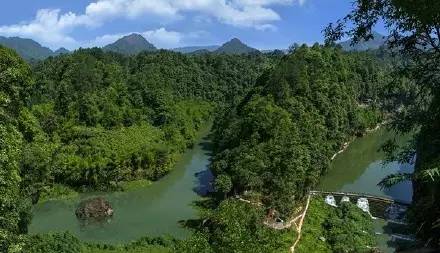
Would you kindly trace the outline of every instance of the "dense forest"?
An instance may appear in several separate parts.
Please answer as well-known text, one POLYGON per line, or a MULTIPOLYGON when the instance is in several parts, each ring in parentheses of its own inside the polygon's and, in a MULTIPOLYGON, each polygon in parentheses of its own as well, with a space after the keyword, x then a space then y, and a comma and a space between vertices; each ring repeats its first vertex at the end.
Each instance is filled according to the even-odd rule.
POLYGON ((386 66, 373 57, 366 54, 348 54, 334 48, 326 48, 316 45, 310 48, 305 46, 297 48, 287 56, 271 71, 265 73, 259 78, 255 87, 238 106, 223 114, 216 120, 215 131, 216 155, 213 160, 212 169, 218 175, 223 175, 233 183, 233 193, 238 194, 244 193, 260 195, 260 199, 269 207, 275 208, 285 216, 292 210, 317 183, 321 175, 326 172, 332 156, 348 138, 375 126, 384 119, 380 101, 384 101, 384 88, 387 82, 386 66))
POLYGON ((414 195, 409 220, 413 226, 413 230, 424 246, 439 249, 440 245, 440 199, 439 140, 439 95, 440 23, 440 2, 431 0, 418 1, 416 5, 412 0, 382 0, 374 1, 358 0, 350 13, 325 29, 328 44, 332 44, 336 40, 347 35, 354 38, 354 42, 373 38, 372 29, 382 19, 392 35, 388 38, 390 50, 398 54, 404 59, 395 71, 394 77, 403 77, 415 83, 413 96, 409 96, 404 102, 404 106, 394 116, 393 124, 395 129, 403 133, 414 131, 418 133, 411 142, 402 147, 390 142, 387 148, 390 157, 405 162, 411 161, 415 156, 415 173, 398 173, 385 178, 381 183, 385 188, 406 180, 411 180, 414 185, 414 195))
POLYGON ((8 249, 17 234, 24 233, 30 218, 30 204, 38 202, 41 196, 52 197, 77 191, 100 190, 118 190, 123 182, 138 179, 156 180, 168 172, 184 150, 192 145, 197 131, 212 118, 215 109, 236 103, 239 97, 248 92, 258 75, 275 62, 278 58, 259 55, 247 56, 204 55, 198 56, 186 56, 182 54, 163 51, 151 54, 143 53, 130 57, 104 52, 99 49, 79 50, 72 54, 48 59, 37 64, 32 69, 11 50, 1 47, 1 147, 2 215, 1 251, 8 249))
MULTIPOLYGON (((283 219, 289 217, 295 208, 303 204, 307 193, 328 170, 332 155, 351 137, 359 135, 395 114, 397 109, 413 98, 413 76, 397 77, 391 70, 397 63, 382 49, 366 52, 346 52, 330 43, 329 45, 293 46, 288 54, 254 54, 232 55, 207 53, 188 55, 161 50, 126 56, 97 49, 80 49, 71 54, 52 57, 29 66, 12 50, 0 46, 0 218, 0 248, 3 252, 286 252, 296 234, 293 230, 273 230, 262 224, 268 210, 276 210, 283 219), (193 145, 198 131, 210 121, 214 122, 213 128, 214 154, 211 168, 217 178, 213 182, 216 192, 201 204, 200 220, 187 225, 194 230, 193 235, 185 240, 170 238, 146 238, 121 246, 85 243, 67 233, 27 235, 27 226, 32 218, 30 208, 41 199, 94 190, 110 191, 123 189, 123 183, 138 180, 158 180, 171 170, 181 154, 193 145), (234 199, 235 195, 244 196, 263 205, 253 205, 234 199)), ((370 218, 352 206, 347 204, 339 210, 316 214, 319 224, 329 229, 326 236, 330 241, 321 247, 337 252, 356 252, 374 245, 370 218), (345 236, 360 229, 366 232, 351 240, 345 236)), ((436 123, 422 127, 421 136, 430 141, 436 123)), ((433 159, 436 150, 422 153, 418 162, 433 159)), ((418 144, 422 148, 430 143, 426 141, 418 144)), ((303 244, 303 252, 311 245, 303 244)))
POLYGON ((9 217, 2 228, 2 250, 20 249, 26 252, 55 251, 74 252, 115 252, 126 250, 141 252, 148 249, 161 251, 200 252, 246 252, 251 249, 261 252, 278 252, 288 248, 292 238, 292 231, 274 231, 263 225, 262 221, 267 208, 274 208, 286 217, 327 169, 332 154, 339 149, 346 139, 376 125, 383 119, 387 103, 383 102, 389 93, 384 87, 388 80, 387 69, 390 64, 370 53, 345 53, 339 48, 314 45, 293 48, 287 57, 279 54, 227 55, 208 54, 186 55, 164 51, 125 56, 96 49, 78 50, 72 54, 49 58, 31 67, 10 50, 1 47, 2 103, 2 164, 7 166, 2 175, 3 202, 2 216, 9 217), (139 179, 157 180, 168 172, 184 150, 192 145, 198 129, 214 119, 214 140, 216 148, 212 168, 217 177, 214 186, 219 193, 202 215, 201 220, 210 220, 197 228, 194 236, 184 241, 160 238, 146 238, 120 248, 114 246, 85 244, 67 234, 25 236, 30 218, 30 206, 43 198, 91 190, 119 190, 123 182, 139 179), (239 201, 230 199, 222 200, 230 194, 246 193, 256 195, 265 205, 258 208, 239 201))

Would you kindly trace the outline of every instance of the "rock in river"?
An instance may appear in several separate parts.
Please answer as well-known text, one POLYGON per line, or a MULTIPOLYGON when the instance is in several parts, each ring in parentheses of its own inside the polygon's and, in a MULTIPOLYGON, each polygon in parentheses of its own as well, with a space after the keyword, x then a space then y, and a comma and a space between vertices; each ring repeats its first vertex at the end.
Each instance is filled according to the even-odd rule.
POLYGON ((113 215, 113 210, 109 202, 102 197, 96 197, 94 198, 88 199, 81 202, 76 210, 75 214, 79 219, 96 218, 102 218, 109 217, 113 215))

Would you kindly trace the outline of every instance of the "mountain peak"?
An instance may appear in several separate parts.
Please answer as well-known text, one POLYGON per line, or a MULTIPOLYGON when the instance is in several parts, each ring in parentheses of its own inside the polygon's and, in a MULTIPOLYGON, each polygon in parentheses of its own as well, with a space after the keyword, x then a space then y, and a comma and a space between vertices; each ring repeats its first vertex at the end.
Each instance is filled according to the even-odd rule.
POLYGON ((110 51, 127 55, 130 55, 137 54, 143 51, 153 51, 157 50, 155 46, 146 40, 142 35, 135 33, 122 37, 115 42, 104 47, 103 50, 108 51, 110 51))
POLYGON ((123 37, 119 40, 124 40, 129 43, 133 43, 136 44, 134 43, 144 42, 148 42, 142 35, 135 33, 133 33, 131 34, 123 37))
POLYGON ((60 48, 55 51, 54 52, 55 55, 65 54, 69 54, 70 52, 70 51, 63 47, 60 48))
POLYGON ((53 55, 53 51, 46 47, 44 47, 37 42, 31 39, 22 38, 18 37, 4 37, 0 36, 0 45, 13 49, 22 57, 27 60, 41 60, 53 55))
POLYGON ((242 43, 240 39, 236 38, 231 39, 229 42, 234 43, 242 43))
POLYGON ((215 51, 216 53, 233 54, 240 54, 255 53, 260 52, 256 49, 250 47, 237 38, 234 38, 229 41, 223 44, 220 48, 215 51))

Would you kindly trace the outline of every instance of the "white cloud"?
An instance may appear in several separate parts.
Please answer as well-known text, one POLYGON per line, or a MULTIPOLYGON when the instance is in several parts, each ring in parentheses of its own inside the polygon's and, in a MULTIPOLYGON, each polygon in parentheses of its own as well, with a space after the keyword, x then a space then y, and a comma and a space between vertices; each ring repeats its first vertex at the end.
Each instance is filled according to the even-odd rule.
POLYGON ((167 31, 164 27, 159 29, 142 33, 143 36, 153 44, 162 48, 171 48, 179 46, 184 36, 181 33, 173 31, 167 31))
POLYGON ((226 24, 242 27, 251 27, 259 29, 262 27, 267 27, 271 22, 279 20, 280 16, 272 9, 268 6, 277 5, 288 5, 296 2, 301 3, 305 0, 100 0, 96 2, 89 4, 86 9, 86 15, 95 19, 115 18, 118 17, 135 18, 144 15, 150 14, 167 17, 180 16, 187 12, 194 12, 216 18, 219 21, 226 24))
MULTIPOLYGON (((182 17, 186 14, 191 13, 213 19, 228 25, 263 30, 276 28, 272 23, 281 19, 279 15, 271 6, 280 5, 304 4, 305 0, 97 0, 87 6, 82 14, 77 14, 70 12, 61 14, 59 9, 40 9, 33 20, 13 25, 0 26, 0 35, 9 36, 20 36, 35 39, 53 48, 63 46, 72 48, 77 47, 81 44, 70 36, 72 30, 79 27, 95 27, 102 26, 111 19, 122 18, 132 19, 162 17, 168 19, 174 19, 182 17)), ((172 45, 181 39, 177 33, 167 31, 162 28, 157 30, 146 33, 146 37, 150 36, 152 41, 158 39, 158 43, 172 45), (158 38, 167 38, 162 41, 158 38)), ((103 35, 102 39, 108 38, 112 35, 103 35)))
POLYGON ((7 36, 19 36, 33 38, 49 46, 61 45, 65 45, 67 46, 75 44, 75 40, 67 35, 72 29, 78 26, 94 26, 93 22, 89 17, 82 15, 79 16, 71 12, 60 15, 60 10, 56 9, 42 9, 37 12, 35 19, 30 22, 7 26, 0 26, 0 34, 7 36))

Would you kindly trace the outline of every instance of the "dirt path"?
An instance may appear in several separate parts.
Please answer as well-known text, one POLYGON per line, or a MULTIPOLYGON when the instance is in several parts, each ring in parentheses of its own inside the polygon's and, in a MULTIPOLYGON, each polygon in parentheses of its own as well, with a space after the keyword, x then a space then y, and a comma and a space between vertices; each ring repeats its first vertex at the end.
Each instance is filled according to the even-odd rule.
POLYGON ((311 194, 308 195, 308 196, 306 205, 303 213, 298 225, 297 226, 297 234, 298 234, 297 238, 294 243, 290 249, 290 252, 293 253, 295 252, 295 248, 299 242, 301 238, 301 232, 304 221, 309 205, 311 197, 311 194))

